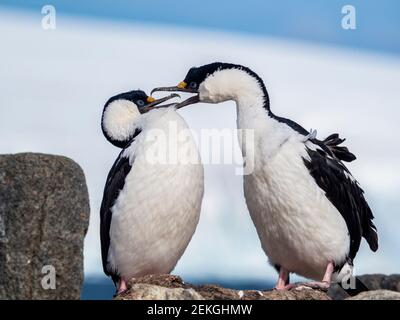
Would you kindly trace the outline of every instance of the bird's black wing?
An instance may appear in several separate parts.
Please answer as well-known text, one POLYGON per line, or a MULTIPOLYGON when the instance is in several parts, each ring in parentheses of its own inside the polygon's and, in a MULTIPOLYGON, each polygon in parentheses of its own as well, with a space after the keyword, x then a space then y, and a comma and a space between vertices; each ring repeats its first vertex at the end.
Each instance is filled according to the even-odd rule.
POLYGON ((100 212, 100 232, 102 256, 103 269, 106 275, 117 276, 114 274, 115 270, 107 270, 108 258, 108 254, 110 242, 110 228, 112 217, 112 213, 111 209, 115 202, 118 196, 120 191, 124 186, 126 177, 131 169, 131 165, 129 162, 129 158, 123 156, 124 151, 123 149, 112 167, 108 175, 104 191, 100 212))
POLYGON ((329 155, 342 161, 351 162, 355 160, 356 160, 356 156, 352 153, 349 151, 347 147, 341 145, 345 140, 346 139, 341 139, 337 133, 333 134, 332 134, 322 141, 321 141, 317 139, 311 139, 310 141, 315 144, 319 146, 322 149, 329 155))
POLYGON ((350 161, 354 160, 355 156, 348 151, 347 148, 339 146, 343 141, 336 133, 323 141, 315 139, 309 140, 315 148, 306 147, 309 155, 309 159, 304 159, 304 163, 320 188, 324 190, 327 197, 338 210, 341 214, 345 221, 350 235, 350 245, 349 260, 353 260, 359 248, 362 236, 366 239, 372 251, 378 250, 378 241, 377 230, 372 221, 374 217, 370 208, 364 197, 364 192, 341 160, 350 161))

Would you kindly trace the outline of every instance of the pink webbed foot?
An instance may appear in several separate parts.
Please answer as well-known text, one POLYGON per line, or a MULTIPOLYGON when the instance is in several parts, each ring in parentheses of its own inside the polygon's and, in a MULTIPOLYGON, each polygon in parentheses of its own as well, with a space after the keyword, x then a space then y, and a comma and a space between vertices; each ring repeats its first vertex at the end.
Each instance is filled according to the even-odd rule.
POLYGON ((326 291, 330 288, 332 276, 334 270, 334 266, 333 262, 329 262, 326 269, 323 279, 319 282, 310 282, 290 284, 288 282, 288 273, 285 269, 281 268, 279 277, 277 285, 275 287, 276 290, 290 290, 301 287, 307 287, 319 290, 326 291))

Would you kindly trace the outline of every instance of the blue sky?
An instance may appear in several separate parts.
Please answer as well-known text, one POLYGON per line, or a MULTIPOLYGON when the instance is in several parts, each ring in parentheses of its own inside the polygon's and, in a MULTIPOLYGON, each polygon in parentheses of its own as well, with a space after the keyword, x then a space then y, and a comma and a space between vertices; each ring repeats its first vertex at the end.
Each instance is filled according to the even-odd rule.
POLYGON ((293 0, 270 1, 260 0, 235 1, 227 0, 212 1, 208 0, 186 2, 175 0, 164 1, 160 0, 142 0, 138 1, 122 0, 113 1, 99 0, 74 1, 58 0, 46 1, 24 0, 1 0, 0 5, 27 10, 40 10, 43 5, 48 4, 55 5, 59 19, 69 14, 99 18, 114 19, 153 24, 165 24, 262 35, 290 38, 320 43, 347 46, 387 52, 395 55, 400 55, 400 1, 394 0, 309 0, 305 1, 293 0), (348 3, 356 8, 357 24, 357 30, 345 30, 341 28, 341 8, 348 3))

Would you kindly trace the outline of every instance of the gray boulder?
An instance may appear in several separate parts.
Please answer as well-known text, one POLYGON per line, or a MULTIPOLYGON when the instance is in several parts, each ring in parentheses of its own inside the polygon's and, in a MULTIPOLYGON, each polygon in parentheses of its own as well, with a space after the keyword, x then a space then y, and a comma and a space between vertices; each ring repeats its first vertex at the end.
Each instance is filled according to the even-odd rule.
POLYGON ((345 300, 400 300, 400 293, 395 291, 385 290, 375 290, 373 291, 369 291, 363 292, 353 297, 350 297, 345 300))
POLYGON ((367 275, 362 275, 359 277, 362 282, 371 290, 377 290, 382 289, 396 291, 400 291, 400 274, 385 275, 383 274, 365 274, 367 275))
POLYGON ((79 299, 83 280, 83 241, 88 227, 89 217, 89 199, 83 171, 75 162, 65 157, 50 155, 30 153, 11 155, 0 155, 0 299, 79 299))
MULTIPOLYGON (((369 290, 381 290, 381 289, 393 291, 400 291, 400 274, 385 275, 383 274, 366 274, 358 276, 358 277, 366 286, 369 290)), ((347 298, 350 296, 337 284, 333 284, 329 290, 328 293, 331 298, 335 300, 342 300, 347 298)))

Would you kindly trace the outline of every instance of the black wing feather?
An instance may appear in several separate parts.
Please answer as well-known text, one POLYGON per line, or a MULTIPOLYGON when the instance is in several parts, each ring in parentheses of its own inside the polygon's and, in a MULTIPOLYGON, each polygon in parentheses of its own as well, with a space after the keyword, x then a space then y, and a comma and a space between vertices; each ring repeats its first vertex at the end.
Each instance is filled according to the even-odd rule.
POLYGON ((104 191, 100 214, 100 232, 102 256, 103 269, 106 275, 110 275, 116 277, 116 270, 109 270, 107 269, 109 245, 110 245, 110 228, 112 216, 111 209, 117 198, 121 189, 123 189, 125 183, 125 179, 131 169, 131 165, 128 158, 124 157, 123 154, 124 150, 123 149, 119 156, 115 162, 108 175, 104 191))
POLYGON ((320 188, 324 190, 327 197, 338 210, 341 214, 345 221, 350 235, 350 245, 349 260, 353 260, 359 248, 362 236, 366 239, 372 251, 378 250, 378 240, 376 228, 372 221, 374 217, 370 208, 364 197, 364 192, 359 185, 351 176, 350 172, 340 160, 353 161, 356 157, 349 152, 346 147, 339 147, 337 146, 345 140, 340 139, 338 135, 334 134, 323 141, 315 140, 309 140, 321 148, 314 150, 306 148, 311 160, 304 159, 304 163, 320 188))
POLYGON ((329 136, 325 139, 322 141, 315 139, 309 140, 311 141, 319 146, 331 156, 336 158, 342 161, 350 162, 355 160, 356 156, 348 150, 348 148, 344 146, 340 146, 345 140, 346 139, 341 139, 337 133, 336 133, 329 136))

